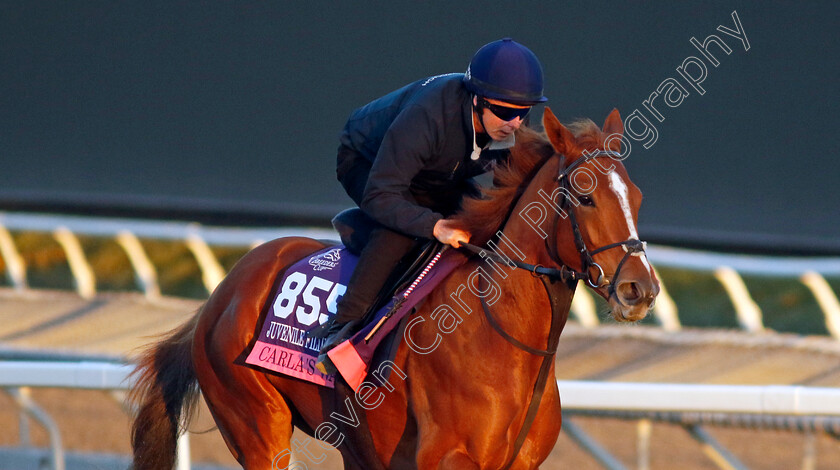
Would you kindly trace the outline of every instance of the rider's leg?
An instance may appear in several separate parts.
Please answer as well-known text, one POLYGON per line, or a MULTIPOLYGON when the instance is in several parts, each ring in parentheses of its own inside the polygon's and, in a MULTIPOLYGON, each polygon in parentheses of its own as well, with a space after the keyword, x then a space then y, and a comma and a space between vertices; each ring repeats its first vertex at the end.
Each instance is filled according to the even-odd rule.
POLYGON ((369 309, 387 280, 401 259, 418 244, 416 239, 383 227, 378 227, 372 231, 370 239, 362 252, 358 263, 349 281, 344 296, 339 300, 336 321, 342 323, 362 319, 369 309))
POLYGON ((361 321, 369 309, 392 272, 402 258, 419 242, 415 239, 383 227, 378 227, 372 231, 370 240, 361 253, 359 261, 348 283, 345 294, 338 303, 338 312, 324 334, 326 338, 316 365, 321 372, 329 372, 332 366, 328 364, 326 353, 333 347, 350 338, 361 327, 361 321))

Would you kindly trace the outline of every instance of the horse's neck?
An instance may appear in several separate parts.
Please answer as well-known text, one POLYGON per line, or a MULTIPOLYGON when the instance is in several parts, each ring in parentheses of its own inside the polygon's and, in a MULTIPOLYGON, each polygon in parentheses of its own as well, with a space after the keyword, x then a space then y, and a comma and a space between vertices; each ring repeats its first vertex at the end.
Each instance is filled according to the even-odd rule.
MULTIPOLYGON (((556 219, 554 209, 537 194, 540 187, 547 186, 559 169, 559 162, 548 161, 523 193, 505 224, 497 241, 488 244, 505 256, 532 264, 560 268, 548 253, 547 243, 561 243, 565 245, 558 249, 561 257, 573 256, 577 253, 571 235, 560 240, 550 238, 558 234, 549 225, 559 223, 558 230, 564 234, 571 232, 564 218, 556 219), (519 213, 533 202, 539 200, 548 214, 539 228, 535 227, 519 213), (549 238, 544 239, 542 234, 550 234, 549 238)), ((508 332, 519 338, 527 338, 529 345, 545 344, 552 321, 552 307, 564 324, 574 293, 574 284, 567 286, 562 281, 546 284, 526 270, 510 268, 502 264, 501 268, 507 270, 507 275, 496 268, 495 276, 499 281, 503 299, 517 311, 517 315, 505 315, 498 320, 508 332)))
MULTIPOLYGON (((485 269, 500 289, 499 299, 492 306, 488 306, 501 327, 510 335, 531 347, 545 349, 552 323, 565 324, 574 290, 561 281, 546 283, 527 270, 514 268, 501 264, 496 264, 490 269, 485 269)), ((492 248, 513 260, 519 260, 527 263, 548 266, 545 243, 525 222, 519 222, 514 214, 496 241, 489 244, 492 248)))

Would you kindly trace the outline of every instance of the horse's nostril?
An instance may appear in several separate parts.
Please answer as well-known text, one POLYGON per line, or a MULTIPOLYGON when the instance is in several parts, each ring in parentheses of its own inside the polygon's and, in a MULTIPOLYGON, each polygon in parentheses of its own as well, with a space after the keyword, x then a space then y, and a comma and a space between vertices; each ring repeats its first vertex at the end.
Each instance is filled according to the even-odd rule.
POLYGON ((618 285, 617 290, 620 297, 624 302, 635 303, 639 301, 642 296, 640 290, 635 282, 623 282, 618 285))

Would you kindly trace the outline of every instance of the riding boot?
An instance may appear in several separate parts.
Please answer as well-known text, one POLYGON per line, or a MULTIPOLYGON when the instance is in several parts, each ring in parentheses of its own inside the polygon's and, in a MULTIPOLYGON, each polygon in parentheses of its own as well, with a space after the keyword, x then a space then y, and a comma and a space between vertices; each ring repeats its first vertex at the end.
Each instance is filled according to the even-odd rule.
POLYGON ((416 246, 418 240, 380 226, 372 230, 369 241, 362 251, 357 265, 348 283, 346 291, 338 303, 338 313, 329 323, 321 326, 315 333, 316 337, 327 337, 321 349, 316 367, 330 368, 331 364, 326 365, 322 358, 328 360, 326 353, 335 346, 348 339, 363 325, 362 321, 368 311, 372 306, 388 278, 402 258, 416 246))

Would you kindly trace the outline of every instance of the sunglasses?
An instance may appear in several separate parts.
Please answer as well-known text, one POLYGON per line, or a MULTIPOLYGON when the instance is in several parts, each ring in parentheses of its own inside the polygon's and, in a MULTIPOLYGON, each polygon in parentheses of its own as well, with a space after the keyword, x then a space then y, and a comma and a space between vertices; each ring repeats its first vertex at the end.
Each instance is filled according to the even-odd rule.
POLYGON ((531 107, 523 108, 514 108, 493 104, 483 98, 479 98, 479 105, 483 108, 489 109, 495 116, 504 121, 511 121, 517 118, 523 119, 527 116, 531 109, 531 107))

